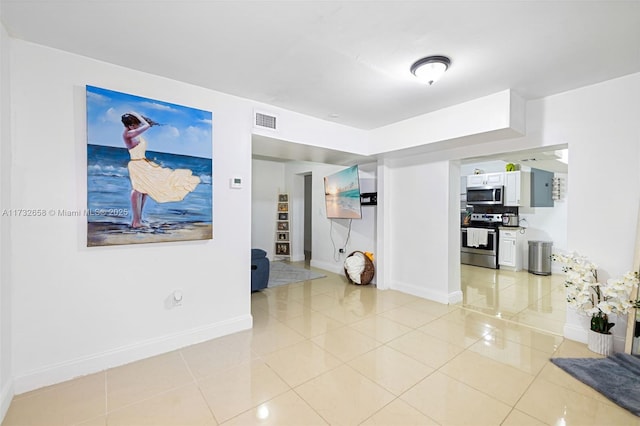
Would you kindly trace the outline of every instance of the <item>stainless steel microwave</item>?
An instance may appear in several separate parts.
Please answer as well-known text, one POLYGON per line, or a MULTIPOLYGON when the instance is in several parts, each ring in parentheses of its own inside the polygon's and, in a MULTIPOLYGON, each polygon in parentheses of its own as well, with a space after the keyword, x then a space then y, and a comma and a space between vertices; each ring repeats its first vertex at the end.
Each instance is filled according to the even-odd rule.
POLYGON ((503 205, 503 200, 504 190, 503 186, 480 186, 478 187, 467 187, 467 192, 466 196, 467 198, 466 203, 470 205, 503 205))

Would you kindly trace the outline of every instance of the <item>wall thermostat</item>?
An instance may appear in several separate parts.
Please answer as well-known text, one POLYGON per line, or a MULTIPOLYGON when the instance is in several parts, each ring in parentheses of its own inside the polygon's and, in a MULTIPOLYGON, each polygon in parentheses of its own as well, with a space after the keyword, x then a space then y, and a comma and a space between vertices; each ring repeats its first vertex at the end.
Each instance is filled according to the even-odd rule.
POLYGON ((233 189, 238 189, 242 188, 242 178, 240 177, 234 177, 230 179, 230 187, 233 189))

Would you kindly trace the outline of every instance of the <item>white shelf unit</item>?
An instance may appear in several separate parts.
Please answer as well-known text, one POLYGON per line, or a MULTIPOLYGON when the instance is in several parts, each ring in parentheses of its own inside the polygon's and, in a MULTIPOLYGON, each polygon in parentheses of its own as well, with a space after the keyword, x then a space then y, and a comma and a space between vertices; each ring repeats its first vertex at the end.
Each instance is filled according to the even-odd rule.
POLYGON ((291 230, 290 223, 290 215, 291 215, 289 199, 289 194, 285 193, 279 193, 278 195, 277 210, 275 244, 275 249, 274 254, 275 258, 289 260, 291 259, 291 241, 290 234, 291 230))

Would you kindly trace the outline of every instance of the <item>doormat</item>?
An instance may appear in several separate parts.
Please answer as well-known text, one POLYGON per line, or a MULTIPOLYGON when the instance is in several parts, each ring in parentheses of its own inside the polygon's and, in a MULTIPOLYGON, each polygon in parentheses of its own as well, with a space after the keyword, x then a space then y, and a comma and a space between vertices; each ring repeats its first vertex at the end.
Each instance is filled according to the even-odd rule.
POLYGON ((268 286, 269 288, 293 283, 321 278, 327 276, 316 272, 302 268, 280 261, 276 261, 270 263, 270 268, 268 286))
POLYGON ((628 410, 637 416, 640 416, 640 358, 624 353, 617 353, 605 358, 551 358, 550 361, 577 379, 593 388, 618 405, 628 410))

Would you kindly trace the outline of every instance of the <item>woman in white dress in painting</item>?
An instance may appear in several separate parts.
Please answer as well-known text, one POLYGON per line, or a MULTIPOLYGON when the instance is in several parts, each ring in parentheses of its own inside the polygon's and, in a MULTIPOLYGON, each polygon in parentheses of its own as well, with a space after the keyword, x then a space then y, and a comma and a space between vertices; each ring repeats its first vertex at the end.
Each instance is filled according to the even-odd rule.
POLYGON ((159 203, 181 201, 189 193, 194 191, 200 180, 197 176, 193 176, 192 171, 188 169, 175 169, 165 168, 145 158, 147 146, 145 139, 140 135, 158 123, 152 120, 142 116, 135 112, 131 112, 123 115, 121 119, 125 128, 122 136, 131 158, 128 164, 129 175, 132 185, 132 189, 130 197, 133 216, 131 226, 133 228, 139 228, 144 226, 142 222, 142 212, 147 196, 149 196, 159 203))

